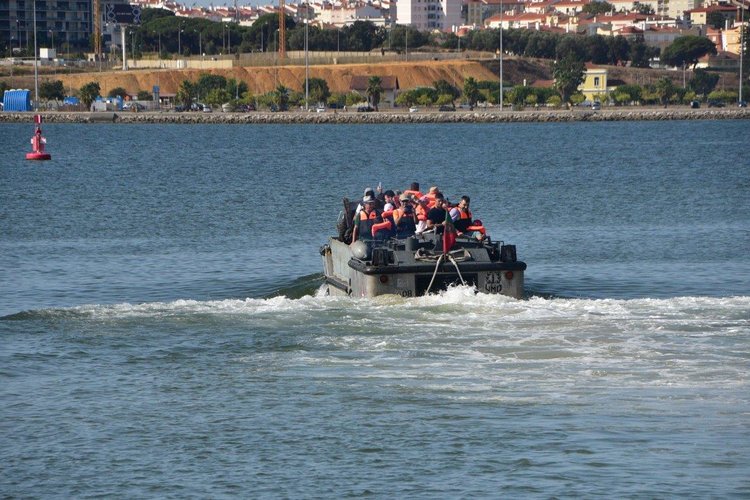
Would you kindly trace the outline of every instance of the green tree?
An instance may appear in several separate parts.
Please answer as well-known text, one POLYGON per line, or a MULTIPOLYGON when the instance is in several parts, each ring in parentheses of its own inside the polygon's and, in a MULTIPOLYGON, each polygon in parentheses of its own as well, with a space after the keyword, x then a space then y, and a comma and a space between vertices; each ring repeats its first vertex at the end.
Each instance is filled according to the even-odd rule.
POLYGON ((568 55, 553 65, 553 76, 555 80, 554 86, 560 92, 563 102, 567 103, 570 102, 570 97, 577 89, 584 79, 585 67, 584 63, 575 59, 572 55, 568 55))
POLYGON ((380 99, 381 95, 383 91, 382 86, 382 79, 378 76, 371 76, 368 80, 368 85, 366 91, 366 95, 368 96, 368 100, 377 112, 380 99))
POLYGON ((195 92, 195 87, 191 81, 187 80, 183 80, 179 86, 175 97, 175 101, 189 109, 196 95, 195 92))
POLYGON ((312 102, 323 103, 327 102, 331 94, 331 93, 326 80, 321 78, 310 78, 308 82, 309 91, 309 95, 312 102))
POLYGON ((124 98, 127 94, 127 90, 121 87, 116 87, 112 89, 108 92, 108 97, 119 97, 124 98))
POLYGON ((717 84, 720 78, 718 74, 709 72, 703 69, 696 69, 693 74, 693 76, 688 83, 688 88, 692 89, 697 94, 705 96, 713 90, 717 84))
POLYGON ((99 82, 89 82, 80 87, 79 92, 79 97, 81 101, 86 108, 90 108, 91 104, 95 101, 97 97, 100 97, 101 88, 99 82))
POLYGON ((629 84, 617 86, 615 90, 615 94, 621 96, 619 102, 617 97, 615 100, 617 102, 624 103, 628 103, 632 102, 636 103, 640 102, 643 88, 638 85, 629 84))
POLYGON ((669 102, 670 98, 676 93, 676 88, 674 84, 670 78, 666 77, 661 77, 657 82, 655 86, 655 91, 659 98, 660 102, 666 106, 669 102))
POLYGON ((481 94, 478 87, 477 81, 473 77, 469 77, 464 80, 463 94, 464 98, 472 109, 476 106, 481 94))
MULTIPOLYGON (((50 100, 63 100, 65 96, 63 81, 57 80, 55 81, 48 81, 40 83, 39 94, 41 99, 50 100)), ((4 89, 0 88, 0 92, 4 89)))
POLYGON ((637 2, 635 2, 635 11, 639 13, 640 14, 648 15, 652 15, 655 13, 653 8, 651 5, 647 4, 641 4, 637 2))
POLYGON ((282 85, 279 85, 273 93, 273 103, 277 106, 278 110, 283 111, 287 111, 289 104, 289 89, 282 85))
POLYGON ((223 76, 203 73, 199 75, 198 81, 194 85, 196 98, 205 99, 205 97, 211 90, 218 89, 227 89, 227 79, 223 76))
POLYGON ((551 106, 558 108, 562 105, 562 101, 559 95, 552 95, 547 98, 546 103, 551 106))
POLYGON ((656 47, 648 47, 643 40, 638 39, 630 44, 630 48, 628 57, 631 62, 631 67, 646 68, 650 68, 650 60, 651 58, 659 55, 659 49, 656 47))
POLYGON ((227 82, 224 90, 226 90, 227 94, 233 99, 239 100, 249 89, 247 85, 244 81, 239 81, 231 77, 227 82))
POLYGON ((587 14, 600 15, 615 11, 615 7, 611 4, 605 1, 593 1, 583 6, 582 11, 587 14))
POLYGON ((723 14, 719 11, 715 10, 707 13, 706 18, 706 24, 711 27, 715 29, 723 29, 725 22, 725 18, 723 14))
POLYGON ((448 102, 440 104, 447 104, 449 103, 455 106, 454 103, 456 99, 460 96, 460 90, 454 86, 444 79, 441 79, 433 82, 433 86, 439 96, 447 95, 450 98, 448 102))
POLYGON ((137 100, 148 100, 152 99, 153 96, 151 92, 144 90, 139 90, 137 94, 137 100))
POLYGON ((713 42, 706 37, 689 35, 676 38, 674 42, 665 48, 662 53, 661 58, 663 62, 671 66, 680 67, 684 65, 692 65, 694 70, 700 58, 708 54, 714 55, 718 52, 713 42))
POLYGON ((213 106, 219 106, 230 101, 231 97, 225 88, 212 88, 204 98, 205 102, 213 106))

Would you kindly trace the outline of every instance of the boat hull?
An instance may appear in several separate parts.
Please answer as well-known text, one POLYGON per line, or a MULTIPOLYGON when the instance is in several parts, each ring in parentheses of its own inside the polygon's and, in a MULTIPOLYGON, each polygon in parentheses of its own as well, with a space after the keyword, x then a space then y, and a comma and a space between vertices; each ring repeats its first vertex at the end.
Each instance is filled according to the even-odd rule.
POLYGON ((321 250, 327 291, 330 295, 343 295, 359 297, 372 297, 388 294, 411 297, 434 293, 451 285, 464 283, 475 287, 478 292, 505 295, 519 299, 524 297, 524 273, 527 264, 519 261, 509 261, 491 260, 487 252, 481 247, 463 251, 464 260, 437 257, 433 260, 421 261, 414 258, 415 250, 401 247, 389 250, 386 256, 370 249, 368 258, 362 258, 361 251, 332 237, 321 250))

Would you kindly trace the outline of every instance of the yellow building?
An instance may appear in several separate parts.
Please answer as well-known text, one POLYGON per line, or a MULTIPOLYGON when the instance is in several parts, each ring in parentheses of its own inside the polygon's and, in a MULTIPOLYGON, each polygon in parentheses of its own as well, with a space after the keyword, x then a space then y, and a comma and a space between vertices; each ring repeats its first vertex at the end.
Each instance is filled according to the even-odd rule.
POLYGON ((588 64, 587 65, 583 83, 577 88, 585 97, 587 101, 595 101, 606 102, 608 99, 607 74, 608 73, 606 68, 601 68, 588 64))

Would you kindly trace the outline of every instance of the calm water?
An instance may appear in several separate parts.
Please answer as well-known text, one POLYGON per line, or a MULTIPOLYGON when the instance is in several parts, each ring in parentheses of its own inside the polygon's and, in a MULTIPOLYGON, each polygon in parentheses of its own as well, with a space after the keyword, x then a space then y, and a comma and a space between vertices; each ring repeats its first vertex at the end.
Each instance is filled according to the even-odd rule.
POLYGON ((217 126, 44 125, 53 162, 32 164, 24 161, 33 125, 0 124, 0 477, 2 496, 75 497, 502 497, 750 497, 750 161, 747 155, 748 121, 708 122, 355 126, 217 126), (360 196, 365 186, 404 188, 413 181, 442 187, 452 200, 465 193, 494 238, 517 244, 519 257, 527 262, 527 301, 481 295, 460 287, 434 297, 361 300, 322 297, 318 248, 333 230, 342 195, 360 196))

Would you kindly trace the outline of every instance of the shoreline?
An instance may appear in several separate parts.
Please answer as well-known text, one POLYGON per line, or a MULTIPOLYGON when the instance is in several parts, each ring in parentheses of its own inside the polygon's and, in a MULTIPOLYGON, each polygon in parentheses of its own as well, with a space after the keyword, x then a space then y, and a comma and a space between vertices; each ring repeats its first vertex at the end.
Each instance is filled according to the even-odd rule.
MULTIPOLYGON (((496 110, 459 110, 451 112, 425 111, 410 113, 404 111, 356 112, 335 112, 331 110, 321 113, 299 111, 279 112, 217 113, 180 112, 40 112, 45 123, 111 123, 134 124, 407 124, 430 123, 517 123, 575 122, 705 120, 750 119, 750 108, 676 109, 640 109, 611 109, 594 111, 589 109, 557 110, 502 111, 496 110)), ((0 112, 0 123, 33 123, 34 112, 0 112)))

